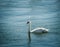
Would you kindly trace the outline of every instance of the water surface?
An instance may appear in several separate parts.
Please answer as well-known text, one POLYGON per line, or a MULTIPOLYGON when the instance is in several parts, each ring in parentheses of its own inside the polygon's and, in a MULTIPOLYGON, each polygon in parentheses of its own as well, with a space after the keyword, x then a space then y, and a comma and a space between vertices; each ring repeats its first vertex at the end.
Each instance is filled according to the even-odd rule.
POLYGON ((60 15, 59 17, 60 13, 60 9, 59 4, 60 6, 60 1, 58 0, 1 0, 0 3, 0 47, 60 47, 60 15), (28 36, 27 32, 28 34, 27 26, 26 22, 27 22, 29 16, 31 16, 32 25, 32 29, 36 28, 37 27, 42 27, 50 29, 49 30, 49 32, 44 34, 35 34, 31 33, 31 42, 29 42, 28 36))

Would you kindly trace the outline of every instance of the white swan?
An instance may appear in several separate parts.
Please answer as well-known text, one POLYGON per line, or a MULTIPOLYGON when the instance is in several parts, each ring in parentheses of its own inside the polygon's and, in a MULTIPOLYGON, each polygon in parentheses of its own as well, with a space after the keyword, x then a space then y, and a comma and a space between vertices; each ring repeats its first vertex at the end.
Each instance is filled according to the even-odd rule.
POLYGON ((39 33, 47 33, 48 31, 48 29, 40 27, 36 28, 32 30, 31 29, 31 21, 29 21, 31 20, 27 21, 28 27, 28 32, 39 33))

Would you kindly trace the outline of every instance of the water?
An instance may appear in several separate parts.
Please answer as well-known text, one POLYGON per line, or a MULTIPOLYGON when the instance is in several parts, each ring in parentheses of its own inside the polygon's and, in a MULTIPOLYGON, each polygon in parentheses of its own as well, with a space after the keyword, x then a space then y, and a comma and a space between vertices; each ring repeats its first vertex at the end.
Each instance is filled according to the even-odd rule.
POLYGON ((60 13, 60 8, 59 4, 60 6, 60 1, 58 0, 1 0, 0 3, 0 47, 60 47, 60 15, 59 17, 60 13), (27 32, 29 31, 27 31, 27 27, 26 23, 28 19, 28 16, 31 16, 32 25, 32 29, 36 28, 37 27, 44 27, 49 29, 49 32, 44 34, 37 34, 31 33, 31 43, 29 40, 27 32))

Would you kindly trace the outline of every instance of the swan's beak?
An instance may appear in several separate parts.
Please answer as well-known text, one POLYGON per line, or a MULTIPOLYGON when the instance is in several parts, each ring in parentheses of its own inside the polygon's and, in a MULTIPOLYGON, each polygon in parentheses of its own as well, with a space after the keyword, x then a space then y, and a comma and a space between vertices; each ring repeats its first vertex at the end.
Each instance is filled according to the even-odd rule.
POLYGON ((29 21, 26 23, 29 24, 29 21))

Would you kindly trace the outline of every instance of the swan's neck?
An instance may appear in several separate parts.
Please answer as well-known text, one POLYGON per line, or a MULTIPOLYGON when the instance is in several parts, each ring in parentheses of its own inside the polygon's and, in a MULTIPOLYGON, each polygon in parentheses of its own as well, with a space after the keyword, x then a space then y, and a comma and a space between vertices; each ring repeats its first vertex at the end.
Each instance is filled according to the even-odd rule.
POLYGON ((31 30, 31 24, 30 22, 29 26, 30 32, 31 30))
POLYGON ((31 21, 29 21, 28 28, 29 33, 31 30, 31 21))

